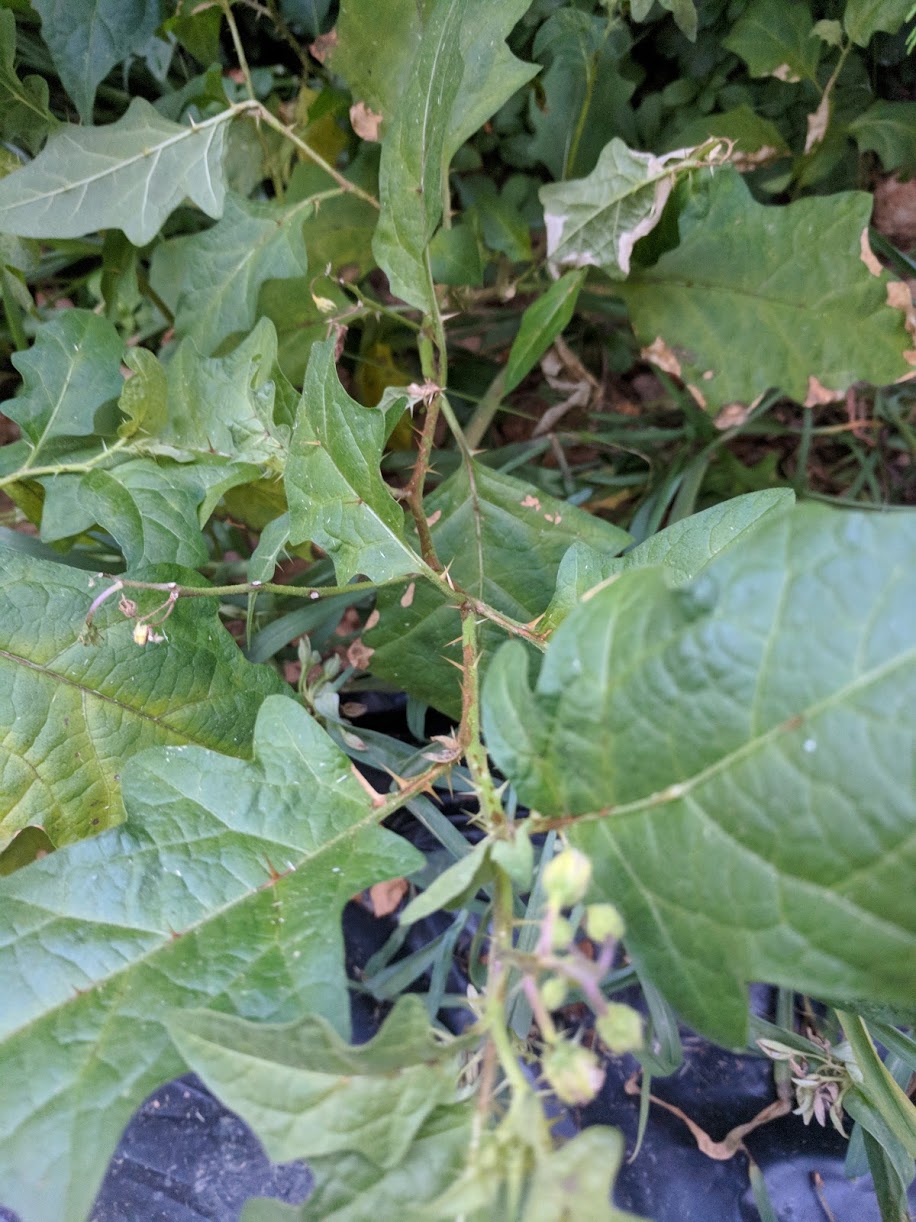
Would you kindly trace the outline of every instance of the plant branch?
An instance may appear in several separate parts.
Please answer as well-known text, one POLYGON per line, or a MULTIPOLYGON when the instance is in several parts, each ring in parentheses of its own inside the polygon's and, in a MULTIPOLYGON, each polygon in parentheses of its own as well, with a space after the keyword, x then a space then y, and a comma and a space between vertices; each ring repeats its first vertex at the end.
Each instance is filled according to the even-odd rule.
POLYGON ((296 134, 292 129, 275 116, 262 103, 257 103, 256 108, 249 106, 249 110, 261 121, 282 135, 329 175, 341 189, 356 196, 376 209, 380 207, 379 202, 375 197, 349 180, 329 163, 316 151, 296 134))
POLYGON ((252 79, 244 48, 233 12, 231 0, 221 0, 221 4, 230 32, 236 56, 245 81, 246 89, 250 98, 253 102, 257 101, 252 79))
POLYGON ((68 463, 50 464, 43 466, 31 466, 32 462, 39 449, 38 444, 23 466, 0 479, 0 488, 22 481, 61 474, 83 473, 97 467, 114 454, 130 445, 130 438, 121 438, 108 448, 91 458, 79 463, 68 463))
POLYGON ((463 659, 461 744, 479 803, 481 822, 489 833, 505 826, 507 820, 491 774, 486 750, 482 742, 480 722, 479 651, 476 628, 476 611, 469 602, 462 607, 462 641, 463 659))

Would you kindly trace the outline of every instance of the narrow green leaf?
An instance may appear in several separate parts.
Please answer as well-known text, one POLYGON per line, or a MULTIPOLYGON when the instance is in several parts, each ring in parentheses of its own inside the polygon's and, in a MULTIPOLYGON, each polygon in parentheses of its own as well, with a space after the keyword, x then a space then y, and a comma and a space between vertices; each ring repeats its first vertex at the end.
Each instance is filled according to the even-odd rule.
POLYGON ((638 270, 618 289, 627 302, 636 334, 647 345, 662 341, 683 376, 712 410, 732 402, 749 403, 769 388, 778 388, 800 403, 807 398, 811 377, 832 390, 843 391, 858 379, 885 386, 910 369, 903 355, 910 345, 903 312, 887 305, 887 274, 873 275, 862 258, 862 244, 872 208, 871 196, 856 192, 800 200, 780 208, 757 204, 738 172, 726 166, 699 181, 679 219, 680 245, 662 255, 654 266, 638 270))
POLYGON ((508 393, 517 386, 536 364, 554 341, 565 329, 572 317, 578 297, 586 276, 585 269, 567 273, 554 283, 531 305, 526 309, 507 361, 503 390, 508 393))
POLYGON ((247 201, 230 193, 222 219, 203 233, 178 239, 184 271, 175 320, 176 335, 193 339, 200 353, 208 357, 226 337, 238 332, 247 332, 255 325, 259 290, 267 280, 304 276, 309 268, 302 224, 314 206, 308 199, 284 208, 274 202, 247 201))
POLYGON ((438 875, 428 887, 411 901, 399 916, 400 925, 410 925, 443 909, 456 909, 465 905, 490 878, 492 873, 488 858, 492 844, 488 841, 481 841, 471 852, 460 858, 438 875))
POLYGON ((599 267, 614 279, 624 279, 629 272, 632 249, 638 239, 651 232, 658 223, 665 204, 678 176, 699 164, 682 150, 662 156, 632 151, 616 136, 604 148, 593 171, 585 178, 543 186, 539 192, 545 215, 548 257, 555 266, 599 267))
POLYGON ((32 349, 12 355, 12 362, 24 379, 20 394, 4 403, 4 413, 17 422, 33 448, 28 462, 34 466, 50 444, 62 438, 85 437, 98 431, 100 408, 118 398, 124 384, 119 368, 125 345, 109 321, 87 310, 64 310, 39 327, 32 349))
POLYGON ((95 94, 98 85, 116 65, 132 54, 142 52, 160 23, 160 0, 33 0, 34 7, 42 18, 41 35, 49 49, 62 84, 75 103, 83 122, 91 121, 95 94))
MULTIPOLYGON (((359 572, 376 582, 424 570, 424 564, 405 540, 403 511, 390 494, 380 474, 379 466, 386 437, 386 413, 379 408, 368 408, 351 399, 342 388, 335 368, 335 340, 313 345, 295 427, 285 479, 290 511, 290 541, 295 544, 309 539, 328 552, 333 559, 339 583, 344 584, 359 572)), ((407 400, 394 407, 400 414, 407 400)))
POLYGON ((724 46, 745 60, 752 77, 775 76, 785 80, 815 79, 823 44, 814 32, 810 5, 805 1, 785 4, 780 0, 751 0, 723 41, 724 46))
POLYGON ((889 173, 900 169, 911 175, 916 169, 916 102, 877 100, 850 123, 848 127, 861 151, 873 151, 880 157, 883 167, 889 173))
POLYGON ((54 238, 77 237, 109 227, 120 228, 135 245, 143 246, 154 237, 169 214, 188 197, 209 216, 221 215, 226 188, 223 161, 227 124, 235 113, 229 109, 193 127, 168 122, 143 98, 135 97, 123 117, 106 127, 81 127, 67 124, 57 129, 35 161, 0 180, 0 231, 26 237, 54 238))
MULTIPOLYGON (((431 532, 436 551, 458 588, 484 601, 502 613, 523 622, 534 621, 545 610, 553 592, 560 561, 573 542, 580 539, 604 554, 617 554, 629 540, 622 531, 519 480, 475 463, 470 474, 464 465, 425 501, 428 518, 435 518, 431 532)), ((380 622, 363 638, 374 650, 372 672, 453 717, 460 712, 460 675, 453 662, 460 662, 460 617, 457 607, 460 595, 451 600, 422 581, 408 596, 403 589, 380 591, 377 602, 380 622)), ((495 648, 506 638, 502 630, 489 622, 480 626, 481 674, 485 671, 495 648)))
POLYGON ((310 1014, 284 1025, 257 1023, 207 1010, 180 1011, 168 1023, 170 1034, 185 1061, 229 1108, 246 1120, 275 1162, 359 1152, 381 1169, 395 1167, 404 1159, 420 1128, 435 1109, 455 1098, 457 1071, 454 1053, 433 1037, 425 1007, 419 999, 405 995, 397 1003, 377 1034, 359 1047, 350 1046, 325 1019, 310 1014))
POLYGON ((296 701, 275 695, 262 704, 255 729, 255 759, 250 763, 189 747, 148 752, 125 768, 124 792, 130 820, 123 827, 60 851, 0 881, 0 979, 4 1001, 0 1024, 5 1089, 0 1104, 0 1174, 5 1202, 27 1221, 85 1217, 122 1126, 148 1092, 183 1069, 165 1027, 175 1009, 208 1006, 257 1020, 288 1021, 306 1011, 323 1017, 346 1038, 349 1024, 340 914, 349 897, 372 882, 412 872, 422 860, 414 848, 374 825, 377 817, 345 757, 296 701))
POLYGON ((837 1014, 862 1076, 860 1089, 872 1106, 876 1108, 896 1140, 911 1160, 916 1158, 916 1107, 896 1082, 878 1055, 866 1025, 860 1016, 838 1009, 837 1014))
POLYGON ((426 260, 426 250, 442 215, 443 160, 448 126, 461 81, 463 66, 460 31, 463 11, 469 0, 432 0, 427 22, 410 67, 405 86, 383 142, 380 172, 380 217, 373 241, 374 256, 388 277, 392 293, 431 316, 437 310, 426 260))
POLYGON ((844 12, 844 26, 851 40, 859 46, 866 46, 877 31, 894 34, 911 14, 912 0, 846 0, 844 12))
POLYGON ((671 589, 662 569, 633 569, 594 594, 569 616, 551 640, 534 692, 527 685, 527 655, 518 643, 502 649, 485 680, 483 718, 489 752, 525 802, 547 816, 591 814, 568 829, 571 842, 588 853, 595 868, 595 895, 614 902, 624 915, 633 960, 691 1023, 722 1043, 743 1044, 747 1027, 746 982, 762 979, 824 998, 856 997, 905 1009, 913 1007, 916 934, 909 897, 916 882, 905 849, 913 835, 910 737, 906 711, 916 697, 916 644, 910 610, 916 597, 916 521, 907 517, 874 517, 807 505, 768 516, 741 544, 722 553, 687 588, 671 589))
MULTIPOLYGON (((205 599, 180 599, 164 628, 169 640, 141 648, 133 642, 131 623, 118 612, 114 596, 95 615, 99 638, 91 645, 79 640, 91 602, 105 587, 87 573, 3 548, 0 578, 0 704, 6 711, 0 762, 0 845, 8 844, 16 832, 30 824, 44 828, 54 844, 66 844, 121 822, 124 814, 118 780, 126 758, 149 746, 192 742, 232 755, 247 755, 256 712, 265 695, 282 689, 279 678, 270 670, 248 664, 218 621, 214 607, 205 599)), ((151 592, 137 598, 142 612, 151 611, 165 596, 151 592)))
POLYGON ((0 136, 7 141, 22 141, 31 153, 36 153, 48 131, 56 122, 48 107, 49 90, 47 81, 37 75, 31 75, 20 81, 15 68, 16 44, 16 27, 14 14, 7 9, 0 9, 0 136))

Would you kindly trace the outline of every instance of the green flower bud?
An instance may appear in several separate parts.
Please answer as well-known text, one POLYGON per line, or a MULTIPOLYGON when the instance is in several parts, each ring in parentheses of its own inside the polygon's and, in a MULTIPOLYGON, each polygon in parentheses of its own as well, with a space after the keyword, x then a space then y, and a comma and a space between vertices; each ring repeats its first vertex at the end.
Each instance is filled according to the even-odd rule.
POLYGON ((642 1047, 643 1041, 641 1015, 628 1005, 617 1003, 609 1003, 606 1012, 596 1019, 596 1030, 601 1040, 611 1052, 619 1055, 637 1050, 642 1047))
POLYGON ((560 915, 553 919, 551 927, 551 947, 555 950, 562 950, 568 948, 574 940, 575 929, 571 923, 560 915))
POLYGON ((545 1052, 542 1062, 542 1073, 556 1095, 563 1102, 570 1105, 583 1105, 594 1099, 603 1085, 605 1074, 596 1055, 582 1046, 564 1040, 556 1043, 545 1052))
POLYGON ((543 884, 550 904, 559 908, 568 908, 573 906, 583 898, 591 881, 592 869, 590 860, 586 855, 575 849, 566 849, 552 859, 546 866, 543 876, 543 884))
POLYGON ((567 982, 561 977, 557 976, 551 976, 542 983, 539 990, 541 998, 545 1007, 548 1011, 554 1011, 560 1009, 565 1004, 568 994, 567 982))
POLYGON ((619 939, 623 936, 624 930, 623 920, 617 909, 609 903, 596 903, 588 906, 585 913, 585 926, 588 936, 594 941, 600 943, 610 938, 619 939))

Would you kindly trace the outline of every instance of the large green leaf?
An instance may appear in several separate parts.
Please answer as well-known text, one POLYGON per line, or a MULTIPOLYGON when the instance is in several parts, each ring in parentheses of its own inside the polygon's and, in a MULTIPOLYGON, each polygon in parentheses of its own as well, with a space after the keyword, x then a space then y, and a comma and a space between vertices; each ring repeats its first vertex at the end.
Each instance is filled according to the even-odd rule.
POLYGON ((740 1045, 746 1036, 746 982, 763 979, 825 999, 852 997, 912 1009, 916 986, 913 742, 908 712, 916 698, 916 646, 912 610, 916 596, 916 518, 852 514, 808 505, 768 517, 744 542, 721 555, 687 588, 672 589, 663 568, 634 569, 594 594, 568 617, 551 642, 534 691, 528 686, 526 653, 514 643, 494 659, 484 689, 484 724, 489 751, 526 803, 547 815, 585 815, 568 829, 571 842, 588 853, 595 867, 595 893, 617 904, 626 919, 629 951, 691 1023, 717 1040, 740 1045))
MULTIPOLYGON (((434 547, 457 587, 522 623, 536 620, 551 600, 561 559, 573 543, 580 540, 604 556, 617 554, 629 540, 621 530, 512 477, 475 463, 471 473, 464 465, 425 501, 434 547)), ((379 622, 364 638, 374 650, 372 673, 453 716, 460 710, 459 672, 453 663, 460 662, 460 593, 451 599, 421 581, 408 594, 402 589, 380 591, 377 603, 379 622)), ((480 624, 481 668, 485 670, 494 649, 505 639, 503 630, 488 622, 480 624)))
POLYGON ((566 327, 571 319, 586 275, 584 269, 566 273, 556 281, 526 309, 510 351, 504 375, 504 392, 508 393, 522 381, 566 327))
MULTIPOLYGON (((497 6, 489 0, 429 0, 420 19, 405 6, 395 6, 395 16, 415 50, 409 61, 398 39, 393 58, 405 68, 388 74, 405 83, 402 89, 376 86, 368 91, 387 110, 380 171, 381 213, 373 244, 375 257, 388 276, 393 293, 429 314, 433 312, 432 288, 424 254, 441 218, 448 165, 458 148, 538 69, 512 56, 504 40, 528 6, 525 0, 506 0, 497 6)), ((361 52, 350 50, 343 60, 355 83, 364 81, 366 72, 353 66, 361 52)), ((373 46, 366 61, 375 75, 385 76, 385 65, 379 67, 377 46, 373 46)), ((362 6, 367 30, 375 16, 374 5, 362 6)), ((347 7, 355 19, 359 6, 352 3, 347 7)))
POLYGON ((541 624, 542 628, 555 629, 582 598, 601 583, 628 569, 658 565, 665 566, 676 582, 686 582, 695 578, 717 555, 739 543, 772 513, 780 513, 792 506, 795 497, 790 489, 774 489, 739 496, 672 524, 621 556, 603 555, 581 541, 574 544, 563 558, 557 576, 556 590, 541 624))
POLYGON ((744 59, 752 77, 776 75, 789 80, 809 79, 815 82, 818 63, 824 44, 813 31, 813 19, 808 2, 786 4, 779 0, 752 0, 723 40, 723 45, 744 59))
POLYGON ((457 1073, 455 1058, 432 1034, 426 1009, 419 998, 403 996, 373 1039, 357 1048, 346 1043, 324 1019, 311 1014, 284 1025, 268 1025, 210 1011, 181 1011, 168 1023, 172 1037, 186 1062, 228 1107, 246 1120, 275 1162, 359 1152, 381 1169, 395 1167, 403 1160, 421 1127, 433 1111, 455 1099, 457 1073))
MULTIPOLYGON (((335 367, 335 343, 332 339, 313 345, 284 479, 290 510, 290 539, 293 544, 310 540, 328 552, 334 560, 338 581, 343 584, 359 572, 376 581, 421 571, 424 565, 405 539, 403 510, 394 500, 381 477, 379 465, 387 434, 386 413, 379 408, 368 408, 351 399, 342 388, 335 367)), ((393 407, 400 414, 407 401, 393 407)))
POLYGON ((373 824, 377 817, 346 758, 302 708, 286 696, 264 701, 255 728, 255 760, 248 763, 189 746, 149 752, 126 765, 123 790, 130 819, 123 827, 53 854, 0 881, 0 979, 4 1001, 0 1022, 4 1085, 0 1109, 0 1174, 5 1202, 28 1222, 84 1218, 123 1124, 149 1091, 184 1068, 164 1026, 173 1009, 209 1006, 253 1019, 287 1021, 306 1011, 323 1016, 346 1038, 349 1021, 340 914, 349 897, 374 881, 414 871, 422 860, 414 848, 373 824))
POLYGON ((450 116, 459 90, 463 68, 460 33, 463 10, 470 0, 432 0, 428 21, 407 74, 407 82, 384 138, 380 171, 380 217, 373 241, 374 256, 388 277, 392 293, 429 315, 437 310, 426 260, 426 249, 442 216, 442 164, 450 116))
MULTIPOLYGON (((282 688, 273 671, 247 663, 218 621, 214 609, 205 599, 180 599, 164 628, 169 641, 140 648, 132 639, 130 622, 119 613, 112 597, 94 618, 100 632, 95 643, 81 643, 80 636, 92 600, 104 587, 84 572, 3 548, 0 570, 0 706, 3 737, 0 758, 0 847, 26 825, 42 826, 56 845, 71 842, 122 821, 123 811, 118 780, 127 757, 153 745, 194 743, 239 756, 248 752, 255 715, 263 697, 282 688)), ((151 592, 139 599, 142 612, 153 609, 164 597, 151 592)))
POLYGON ((23 377, 23 385, 19 395, 4 402, 4 413, 16 422, 32 446, 29 465, 37 465, 38 457, 63 438, 84 437, 100 431, 98 414, 105 405, 117 399, 123 386, 120 366, 124 345, 115 328, 108 320, 85 310, 72 309, 61 312, 39 327, 32 349, 12 355, 13 364, 23 377))
POLYGON ((236 332, 248 332, 255 323, 259 290, 266 281, 306 275, 308 262, 302 224, 314 205, 307 199, 286 208, 273 202, 248 201, 229 194, 223 218, 207 232, 175 240, 180 246, 183 275, 175 320, 176 334, 192 338, 202 355, 210 355, 224 339, 236 332))
POLYGON ((533 55, 547 66, 539 81, 539 90, 528 97, 528 120, 534 135, 515 137, 509 147, 522 153, 526 161, 542 161, 558 181, 592 171, 610 133, 633 140, 636 134, 629 102, 636 85, 623 60, 632 44, 627 26, 619 20, 608 23, 608 16, 584 12, 573 6, 562 6, 542 24, 533 42, 533 55))
POLYGON ((683 377, 713 409, 734 401, 748 403, 771 387, 780 389, 801 403, 807 399, 810 377, 839 392, 860 379, 883 386, 910 370, 903 354, 910 345, 903 312, 887 306, 887 275, 873 275, 861 257, 863 233, 869 222, 873 199, 857 191, 801 200, 781 208, 757 204, 738 172, 726 167, 704 177, 679 217, 680 245, 662 255, 654 266, 636 270, 618 290, 626 299, 637 335, 648 345, 662 339, 678 363, 683 377))
POLYGON ((21 236, 47 238, 77 237, 106 228, 120 228, 135 245, 143 246, 153 238, 169 214, 188 197, 211 217, 221 215, 226 188, 223 161, 226 130, 234 112, 227 110, 193 127, 168 122, 143 98, 135 97, 123 117, 105 127, 81 127, 67 124, 56 130, 36 160, 0 180, 0 231, 21 236))
POLYGON ((548 257, 555 266, 599 267, 614 279, 623 279, 629 272, 631 254, 636 241, 654 229, 678 176, 697 164, 682 150, 662 156, 632 151, 616 136, 604 148, 593 171, 585 178, 544 186, 538 191, 545 213, 548 257))
POLYGON ((877 100, 849 124, 849 129, 861 151, 876 151, 887 173, 902 169, 907 173, 916 172, 916 102, 877 100))
POLYGON ((428 1222, 430 1215, 427 1207, 447 1188, 465 1164, 471 1133, 467 1106, 438 1109, 423 1125, 402 1163, 388 1170, 381 1170, 366 1152, 352 1151, 308 1160, 314 1186, 307 1201, 299 1207, 289 1207, 270 1200, 251 1202, 243 1211, 242 1222, 364 1222, 368 1219, 398 1219, 404 1222, 428 1222))
POLYGON ((41 34, 49 49, 62 84, 75 103, 83 122, 91 121, 97 86, 116 65, 134 53, 143 51, 161 21, 160 0, 32 0, 42 19, 41 34))
POLYGON ((846 0, 844 11, 844 25, 847 33, 852 41, 860 46, 866 46, 876 32, 896 33, 911 12, 913 0, 846 0))
POLYGON ((48 108, 49 89, 47 82, 41 76, 31 75, 20 81, 15 69, 16 39, 15 16, 7 9, 0 9, 0 133, 4 140, 21 140, 32 153, 36 152, 50 127, 56 122, 48 108))

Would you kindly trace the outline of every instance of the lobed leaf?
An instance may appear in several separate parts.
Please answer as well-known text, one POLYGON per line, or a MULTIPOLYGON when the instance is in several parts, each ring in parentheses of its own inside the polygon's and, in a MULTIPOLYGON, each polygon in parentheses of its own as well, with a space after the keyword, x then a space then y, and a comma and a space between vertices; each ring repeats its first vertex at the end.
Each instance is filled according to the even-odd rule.
POLYGON ((845 29, 852 42, 864 47, 868 44, 875 33, 880 32, 894 34, 912 14, 912 0, 846 0, 843 19, 845 29))
MULTIPOLYGON (((284 478, 290 511, 290 541, 295 544, 309 539, 332 555, 339 584, 344 584, 360 572, 375 582, 422 571, 424 564, 406 541, 403 512, 382 481, 379 466, 386 437, 386 412, 380 408, 367 408, 350 398, 341 387, 335 368, 335 343, 332 339, 313 345, 284 478)), ((407 403, 405 398, 392 404, 399 417, 407 403)))
POLYGON ((816 73, 823 45, 814 31, 814 20, 807 0, 786 5, 779 0, 751 0, 723 41, 723 45, 745 60, 752 77, 775 76, 788 81, 807 79, 816 82, 816 73))
POLYGON ((160 23, 160 0, 34 0, 34 7, 42 18, 41 32, 63 86, 75 103, 83 122, 91 121, 97 86, 117 64, 144 49, 160 23))
POLYGON ((27 1222, 84 1218, 121 1129, 144 1096, 183 1069, 165 1026, 176 1008, 207 1006, 259 1020, 287 1021, 306 1010, 325 1019, 345 1038, 349 1024, 340 914, 348 898, 374 881, 413 872, 422 860, 415 849, 374 825, 377 816, 345 757, 303 709, 288 697, 273 696, 262 704, 255 729, 254 761, 248 762, 189 747, 152 751, 128 763, 123 780, 129 821, 119 829, 60 851, 0 881, 0 979, 4 1001, 0 1027, 5 1089, 0 1104, 0 1174, 5 1202, 27 1222))
POLYGON ((650 232, 658 223, 664 206, 679 175, 698 164, 689 158, 692 151, 681 150, 661 156, 633 151, 615 136, 604 148, 593 171, 584 178, 542 187, 538 194, 544 207, 548 257, 556 267, 599 267, 614 279, 624 279, 629 272, 632 250, 637 240, 650 232))
POLYGON ((696 397, 711 409, 733 402, 749 403, 772 387, 804 403, 812 378, 831 390, 842 391, 859 379, 884 386, 910 370, 904 354, 910 344, 903 312, 887 305, 888 276, 873 274, 862 258, 862 245, 872 206, 871 196, 856 192, 800 200, 782 208, 758 205, 738 173, 727 167, 702 178, 679 218, 680 245, 663 253, 652 267, 637 269, 618 290, 626 300, 636 334, 647 346, 661 341, 696 397))
POLYGON ((0 11, 0 136, 7 141, 22 140, 31 153, 37 152, 49 129, 57 123, 48 107, 49 89, 46 79, 33 74, 20 81, 15 68, 16 44, 16 27, 14 14, 6 8, 0 11))
MULTIPOLYGON (((604 555, 616 554, 627 544, 628 536, 616 527, 549 496, 529 484, 475 462, 470 472, 464 465, 425 501, 427 516, 435 519, 430 532, 438 555, 459 591, 452 600, 427 583, 419 582, 409 595, 402 589, 380 591, 377 599, 378 625, 363 637, 374 650, 372 672, 454 717, 460 710, 459 674, 461 625, 458 609, 462 590, 522 623, 536 620, 550 601, 561 560, 571 544, 580 539, 604 555)), ((480 624, 481 675, 506 634, 490 622, 480 624)))
POLYGON ((771 515, 738 547, 719 555, 687 588, 673 589, 657 567, 625 572, 578 607, 556 631, 533 692, 527 683, 527 653, 517 644, 505 647, 492 664, 484 686, 483 718, 489 752, 525 802, 547 816, 590 816, 568 828, 570 842, 589 854, 595 870, 595 894, 616 904, 625 917, 629 952, 694 1026, 723 1043, 742 1044, 747 1023, 746 982, 764 980, 826 999, 861 998, 911 1011, 916 981, 916 928, 909 899, 914 887, 913 745, 905 711, 916 696, 916 648, 911 610, 916 593, 916 524, 910 516, 878 517, 806 505, 771 515))
MULTIPOLYGON (((0 847, 27 825, 42 827, 55 845, 70 843, 121 822, 123 815, 119 778, 126 759, 149 746, 193 743, 231 755, 247 755, 257 709, 266 695, 282 688, 274 672, 247 664, 206 599, 180 599, 166 625, 167 642, 140 648, 131 637, 131 624, 116 610, 114 598, 97 612, 98 639, 91 645, 80 640, 87 611, 101 587, 87 573, 2 547, 0 581, 0 703, 3 728, 0 761, 0 847)), ((164 599, 154 592, 141 599, 141 610, 150 610, 164 599)))
POLYGON ((123 117, 105 127, 83 127, 67 124, 57 129, 34 161, 0 180, 0 231, 18 236, 48 238, 76 237, 107 228, 120 228, 135 245, 143 246, 154 237, 167 217, 187 198, 213 218, 221 215, 226 189, 223 161, 227 122, 235 115, 229 109, 193 127, 168 122, 143 98, 135 97, 123 117))

